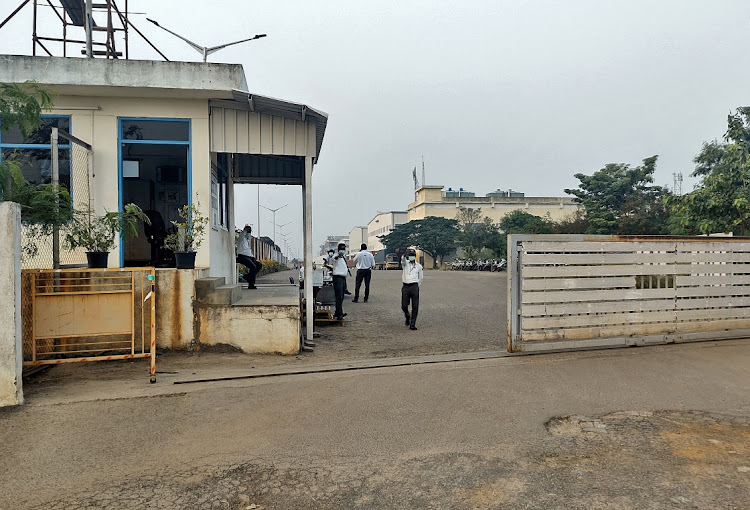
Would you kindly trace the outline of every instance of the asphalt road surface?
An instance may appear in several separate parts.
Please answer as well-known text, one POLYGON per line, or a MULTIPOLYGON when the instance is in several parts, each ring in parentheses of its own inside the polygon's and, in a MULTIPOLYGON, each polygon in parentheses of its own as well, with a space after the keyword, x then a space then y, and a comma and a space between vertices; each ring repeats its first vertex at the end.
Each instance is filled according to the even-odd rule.
MULTIPOLYGON (((334 325, 316 327, 322 335, 313 355, 322 360, 365 359, 375 357, 387 357, 497 350, 506 349, 507 283, 506 273, 444 271, 426 270, 420 292, 420 306, 416 332, 404 326, 404 318, 401 308, 401 271, 373 271, 369 303, 363 303, 364 283, 361 288, 359 303, 351 303, 352 296, 346 296, 343 307, 347 315, 344 328, 334 325)), ((348 289, 354 294, 355 280, 348 277, 348 289)), ((288 275, 280 274, 274 278, 288 279, 288 275)))
MULTIPOLYGON (((0 509, 136 508, 305 509, 744 509, 750 508, 750 344, 747 340, 577 353, 510 357, 473 361, 172 386, 172 393, 134 398, 104 390, 103 381, 87 380, 87 392, 98 392, 99 400, 57 402, 53 397, 63 389, 65 381, 42 383, 23 408, 0 410, 0 509)), ((144 392, 169 390, 166 375, 154 386, 141 376, 137 381, 144 392)))
POLYGON ((135 361, 58 366, 24 381, 26 406, 0 410, 0 509, 138 508, 254 510, 277 509, 737 509, 750 508, 750 340, 745 340, 524 356, 433 355, 505 348, 505 274, 430 272, 425 275, 418 332, 406 329, 400 311, 399 272, 375 272, 370 303, 346 303, 347 325, 323 327, 315 352, 298 356, 251 356, 229 352, 168 353, 158 358, 158 384, 148 384, 148 363, 135 361), (179 380, 265 372, 274 376, 177 385, 179 380), (397 356, 409 356, 408 365, 374 368, 397 356), (282 375, 298 367, 305 373, 282 375))

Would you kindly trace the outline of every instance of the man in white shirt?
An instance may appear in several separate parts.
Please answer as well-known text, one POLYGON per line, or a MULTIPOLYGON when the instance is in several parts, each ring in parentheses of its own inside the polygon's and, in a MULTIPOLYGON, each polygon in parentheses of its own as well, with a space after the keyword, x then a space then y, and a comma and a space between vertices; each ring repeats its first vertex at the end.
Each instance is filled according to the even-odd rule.
POLYGON ((248 272, 243 275, 244 280, 248 283, 248 289, 256 289, 255 282, 257 274, 262 268, 262 264, 255 259, 250 243, 251 237, 251 226, 246 225, 237 240, 237 254, 236 261, 246 267, 248 272))
POLYGON ((335 294, 335 300, 336 306, 334 316, 337 320, 342 320, 347 314, 343 312, 342 306, 346 281, 346 277, 348 273, 348 268, 345 257, 346 251, 346 245, 343 243, 338 243, 338 253, 332 258, 332 275, 335 294))
MULTIPOLYGON (((334 260, 334 249, 329 249, 327 253, 323 260, 324 265, 328 266, 332 268, 334 260)), ((344 295, 351 295, 351 292, 348 291, 346 280, 345 279, 344 286, 344 295)), ((349 273, 346 274, 350 275, 349 273)), ((347 270, 348 272, 348 267, 347 270)))
POLYGON ((375 262, 374 257, 371 252, 367 251, 367 245, 363 243, 354 259, 356 270, 355 292, 352 302, 357 303, 358 301, 361 284, 364 280, 365 285, 364 302, 368 302, 372 270, 375 266, 375 262))
POLYGON ((402 262, 402 310, 405 316, 405 325, 409 326, 410 330, 417 330, 416 322, 419 306, 419 288, 422 282, 423 276, 423 268, 416 260, 416 251, 409 247, 402 262), (409 311, 409 302, 411 302, 411 314, 409 311))

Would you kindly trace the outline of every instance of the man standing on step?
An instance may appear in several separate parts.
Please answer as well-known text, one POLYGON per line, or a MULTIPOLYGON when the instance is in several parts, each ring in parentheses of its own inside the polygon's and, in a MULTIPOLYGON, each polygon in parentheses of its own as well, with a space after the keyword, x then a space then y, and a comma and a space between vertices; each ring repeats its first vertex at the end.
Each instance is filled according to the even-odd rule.
POLYGON ((416 260, 416 251, 412 248, 408 248, 402 263, 402 310, 405 316, 405 325, 409 326, 410 330, 417 330, 416 322, 419 306, 419 290, 423 277, 423 268, 416 260), (411 314, 409 311, 409 304, 410 300, 412 305, 411 314))
POLYGON ((356 270, 355 292, 352 302, 357 303, 359 298, 360 288, 363 280, 365 284, 364 302, 368 302, 372 270, 375 266, 374 256, 367 249, 367 245, 363 243, 354 259, 356 270))
POLYGON ((248 289, 256 289, 255 282, 257 274, 262 268, 262 264, 255 259, 250 244, 252 230, 250 225, 246 225, 237 240, 237 254, 236 261, 246 267, 248 272, 245 273, 243 277, 248 284, 248 289))
POLYGON ((335 294, 335 312, 334 317, 340 321, 347 315, 343 311, 342 305, 346 283, 346 278, 348 273, 348 269, 345 257, 346 251, 346 245, 343 243, 338 243, 338 253, 333 257, 332 264, 332 275, 335 294))

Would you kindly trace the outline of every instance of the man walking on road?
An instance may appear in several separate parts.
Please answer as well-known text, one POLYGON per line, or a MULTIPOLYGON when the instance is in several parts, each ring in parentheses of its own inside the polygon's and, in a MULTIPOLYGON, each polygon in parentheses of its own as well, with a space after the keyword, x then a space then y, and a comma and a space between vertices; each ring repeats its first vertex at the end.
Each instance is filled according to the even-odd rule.
POLYGON ((419 290, 423 277, 423 268, 416 260, 416 253, 414 249, 408 248, 402 264, 403 268, 402 275, 402 307, 405 317, 405 325, 409 326, 410 330, 417 330, 416 322, 419 306, 419 290), (409 311, 409 304, 410 300, 412 305, 411 314, 409 311))
POLYGON ((354 259, 355 266, 357 271, 356 276, 354 299, 351 301, 357 303, 359 297, 360 289, 363 279, 365 284, 364 302, 368 302, 372 270, 375 266, 374 256, 367 249, 367 245, 363 243, 354 259))
POLYGON ((348 271, 345 257, 346 251, 346 245, 343 243, 338 243, 338 253, 332 258, 332 272, 333 283, 335 294, 335 312, 334 317, 340 321, 348 314, 344 314, 342 306, 348 271))

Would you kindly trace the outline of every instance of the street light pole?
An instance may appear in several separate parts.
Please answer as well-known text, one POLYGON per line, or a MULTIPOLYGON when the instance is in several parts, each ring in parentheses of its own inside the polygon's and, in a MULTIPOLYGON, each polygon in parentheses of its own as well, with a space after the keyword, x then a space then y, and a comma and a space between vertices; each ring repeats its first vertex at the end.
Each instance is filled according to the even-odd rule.
POLYGON ((288 238, 292 235, 291 233, 283 234, 284 233, 279 233, 279 234, 282 238, 284 242, 287 254, 287 258, 291 257, 290 256, 290 243, 288 238))
POLYGON ((276 241, 276 228, 275 215, 277 211, 289 205, 288 204, 288 203, 281 206, 279 207, 274 209, 264 206, 260 204, 259 205, 265 209, 270 210, 273 214, 273 237, 274 235, 273 241, 275 245, 276 241))

